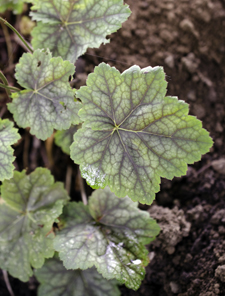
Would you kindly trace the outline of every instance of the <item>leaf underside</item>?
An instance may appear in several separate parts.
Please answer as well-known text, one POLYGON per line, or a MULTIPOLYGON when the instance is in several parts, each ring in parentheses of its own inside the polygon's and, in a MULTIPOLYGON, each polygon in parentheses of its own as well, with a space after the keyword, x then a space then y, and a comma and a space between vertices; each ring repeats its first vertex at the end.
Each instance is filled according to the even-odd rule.
POLYGON ((10 146, 14 144, 20 139, 20 136, 17 131, 19 131, 17 129, 13 127, 13 122, 9 121, 8 119, 4 119, 4 120, 0 119, 0 181, 2 181, 5 179, 10 179, 13 175, 14 166, 13 166, 12 162, 13 162, 15 158, 13 155, 14 150, 10 146))
POLYGON ((1 188, 2 198, 0 205, 0 267, 7 270, 13 276, 18 278, 22 281, 28 281, 29 277, 33 275, 32 267, 39 268, 43 265, 44 259, 52 257, 54 253, 53 242, 53 234, 48 235, 51 231, 53 222, 57 219, 62 212, 63 206, 69 198, 61 182, 54 183, 54 180, 48 169, 39 168, 29 175, 25 175, 25 171, 19 172, 14 172, 13 178, 4 182, 1 188))
POLYGON ((96 265, 97 270, 107 279, 116 278, 118 281, 135 290, 138 289, 145 275, 145 271, 144 267, 148 264, 148 252, 144 246, 154 240, 160 229, 154 220, 150 218, 148 213, 139 210, 136 203, 134 203, 127 197, 119 199, 107 187, 103 190, 96 190, 89 199, 89 206, 74 202, 64 208, 62 219, 64 227, 56 236, 54 240, 54 246, 67 269, 80 269, 84 270, 96 265))
POLYGON ((83 108, 79 111, 79 115, 84 122, 81 129, 74 135, 74 142, 71 147, 71 157, 80 167, 82 175, 93 188, 103 188, 108 185, 115 194, 120 197, 129 196, 132 200, 147 204, 151 204, 155 196, 155 192, 159 192, 160 177, 171 179, 175 176, 179 177, 186 174, 188 162, 190 164, 200 160, 202 154, 208 152, 213 143, 207 131, 202 128, 202 123, 193 116, 188 115, 188 105, 184 101, 180 101, 175 97, 165 97, 167 85, 162 67, 148 67, 142 70, 137 66, 133 66, 121 74, 112 66, 102 63, 88 76, 87 85, 78 90, 76 95, 83 102, 83 108))
POLYGON ((53 58, 49 51, 45 52, 41 50, 36 50, 33 54, 25 53, 16 67, 16 77, 19 84, 25 88, 25 90, 12 94, 13 102, 8 104, 8 108, 13 114, 15 120, 19 126, 24 128, 31 127, 30 132, 35 135, 40 139, 45 140, 52 134, 53 129, 64 130, 69 128, 71 124, 76 124, 80 122, 80 120, 77 113, 81 106, 80 102, 75 102, 73 89, 71 89, 68 81, 70 75, 73 75, 75 70, 73 65, 68 61, 63 61, 61 57, 53 58))
POLYGON ((105 279, 97 272, 95 268, 88 269, 84 271, 80 270, 66 270, 62 263, 59 259, 55 257, 46 261, 46 262, 42 268, 35 271, 36 276, 41 285, 39 286, 38 291, 38 296, 85 296, 101 296, 105 295, 110 296, 119 296, 120 294, 115 281, 109 281, 105 279))
POLYGON ((60 147, 61 147, 62 151, 67 154, 70 154, 70 147, 73 142, 73 137, 76 131, 77 131, 77 127, 76 125, 72 125, 68 130, 62 131, 57 131, 54 136, 55 140, 55 144, 60 147))
POLYGON ((54 56, 61 56, 64 60, 68 60, 74 63, 80 55, 86 52, 87 48, 99 47, 103 43, 108 43, 109 41, 104 37, 116 31, 121 27, 121 23, 125 21, 131 13, 127 5, 124 5, 122 0, 109 0, 105 1, 101 0, 50 0, 34 1, 34 5, 31 10, 38 10, 35 12, 31 12, 31 15, 34 20, 38 21, 37 26, 32 32, 32 44, 35 49, 40 48, 49 48, 53 55, 54 56))

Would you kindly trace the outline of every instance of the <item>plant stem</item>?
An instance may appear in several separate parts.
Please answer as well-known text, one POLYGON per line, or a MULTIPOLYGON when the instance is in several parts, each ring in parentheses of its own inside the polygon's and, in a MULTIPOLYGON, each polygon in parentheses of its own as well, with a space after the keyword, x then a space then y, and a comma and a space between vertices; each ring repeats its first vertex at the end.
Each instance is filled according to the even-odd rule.
POLYGON ((65 186, 66 191, 67 189, 68 195, 70 195, 71 187, 71 182, 72 172, 72 168, 69 164, 67 167, 66 175, 65 186))
POLYGON ((80 185, 81 194, 82 200, 85 206, 86 204, 87 206, 88 201, 87 203, 87 197, 85 191, 84 184, 83 180, 81 176, 80 169, 78 172, 78 177, 80 185))
POLYGON ((11 96, 11 91, 16 91, 16 92, 20 91, 20 89, 15 87, 10 86, 0 83, 0 87, 5 88, 9 96, 10 94, 11 96))
POLYGON ((39 150, 41 145, 41 141, 37 138, 34 136, 33 135, 32 151, 31 149, 30 158, 30 170, 32 171, 38 166, 37 162, 38 164, 38 150, 39 150))
POLYGON ((33 50, 28 44, 22 36, 14 27, 1 17, 0 16, 0 21, 1 21, 13 31, 20 39, 26 47, 28 50, 29 51, 32 53, 33 53, 33 50))
POLYGON ((7 93, 9 97, 11 96, 11 92, 10 89, 7 89, 8 85, 9 87, 8 81, 4 74, 3 74, 1 70, 0 71, 0 79, 2 80, 3 84, 0 83, 0 87, 1 87, 5 88, 7 93))
POLYGON ((30 138, 29 134, 26 129, 25 132, 24 140, 23 155, 23 168, 27 170, 28 172, 29 170, 29 154, 30 138))
POLYGON ((7 78, 5 76, 1 70, 0 71, 0 78, 3 82, 5 85, 9 85, 8 82, 7 78))
POLYGON ((48 168, 51 169, 54 165, 53 153, 52 152, 53 148, 54 136, 54 132, 50 137, 46 139, 45 143, 45 147, 47 155, 49 165, 48 168))
POLYGON ((6 270, 2 270, 3 275, 4 279, 6 285, 10 295, 13 296, 15 296, 10 284, 7 271, 6 270))
POLYGON ((13 52, 12 45, 10 38, 10 36, 7 28, 1 21, 1 26, 3 31, 3 35, 4 33, 7 48, 8 58, 9 65, 10 67, 13 63, 12 56, 13 52))

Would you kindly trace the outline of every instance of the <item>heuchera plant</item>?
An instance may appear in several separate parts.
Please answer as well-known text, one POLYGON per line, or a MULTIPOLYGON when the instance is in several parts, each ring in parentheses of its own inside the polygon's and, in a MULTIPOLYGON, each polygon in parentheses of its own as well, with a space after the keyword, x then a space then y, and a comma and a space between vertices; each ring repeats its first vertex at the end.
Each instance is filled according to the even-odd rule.
MULTIPOLYGON (((30 127, 30 133, 40 139, 47 140, 56 128, 55 141, 80 167, 81 175, 93 189, 97 189, 92 194, 87 205, 81 202, 69 202, 69 197, 61 182, 55 182, 50 172, 47 168, 38 168, 28 176, 25 171, 13 173, 13 150, 10 146, 18 141, 20 135, 9 119, 0 119, 0 180, 2 180, 0 206, 0 267, 22 281, 28 281, 35 267, 35 274, 40 283, 38 296, 55 295, 73 296, 92 295, 121 295, 116 284, 121 283, 134 290, 138 289, 145 275, 145 266, 149 263, 148 254, 145 245, 150 243, 160 231, 159 227, 147 212, 138 209, 138 202, 150 205, 158 191, 161 177, 170 179, 186 174, 187 165, 199 160, 202 154, 207 153, 212 145, 211 138, 198 119, 188 114, 188 105, 174 97, 167 97, 165 75, 162 67, 147 67, 143 69, 135 65, 121 74, 117 69, 102 62, 88 77, 86 85, 77 90, 71 88, 68 78, 75 74, 74 62, 90 47, 97 47, 107 42, 106 35, 118 30, 131 13, 128 7, 122 0, 32 0, 31 17, 38 23, 32 32, 32 45, 35 51, 19 36, 30 52, 24 53, 16 67, 16 80, 23 90, 10 87, 4 75, 0 72, 1 86, 5 88, 13 100, 7 105, 17 125, 22 128, 30 127), (53 222, 58 224, 58 230, 52 231, 53 222)), ((1 7, 16 9, 22 1, 11 1, 9 6, 0 0, 1 7)), ((1 18, 6 25, 19 33, 1 18)))

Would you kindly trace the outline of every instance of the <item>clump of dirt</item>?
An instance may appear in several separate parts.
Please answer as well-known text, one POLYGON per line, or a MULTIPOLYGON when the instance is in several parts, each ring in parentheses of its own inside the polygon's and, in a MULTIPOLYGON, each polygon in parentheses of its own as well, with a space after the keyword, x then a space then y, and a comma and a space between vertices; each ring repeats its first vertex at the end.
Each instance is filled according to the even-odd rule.
POLYGON ((219 265, 216 270, 215 272, 215 276, 219 278, 221 282, 225 282, 225 265, 219 265))
POLYGON ((161 206, 153 205, 149 210, 150 216, 156 220, 162 230, 156 239, 152 244, 155 246, 159 247, 163 250, 166 250, 168 254, 173 254, 175 251, 175 247, 183 238, 188 236, 190 231, 191 223, 186 221, 183 210, 179 210, 178 207, 174 207, 173 209, 165 208, 161 206))

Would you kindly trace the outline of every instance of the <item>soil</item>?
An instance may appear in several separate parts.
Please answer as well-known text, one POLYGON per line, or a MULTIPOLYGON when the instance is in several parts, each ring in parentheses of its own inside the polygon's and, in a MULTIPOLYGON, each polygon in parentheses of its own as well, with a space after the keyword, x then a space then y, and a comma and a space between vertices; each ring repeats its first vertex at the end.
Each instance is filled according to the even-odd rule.
MULTIPOLYGON (((126 0, 132 11, 132 15, 119 31, 111 36, 111 42, 96 49, 89 49, 86 55, 80 58, 77 63, 77 74, 74 82, 77 88, 85 83, 87 74, 93 71, 93 67, 104 61, 122 71, 135 64, 143 67, 160 65, 164 67, 168 84, 168 95, 176 96, 190 104, 190 113, 203 121, 203 127, 207 129, 214 141, 214 145, 208 154, 204 155, 200 161, 189 166, 186 177, 175 178, 171 181, 163 179, 161 183, 161 191, 156 195, 156 200, 151 208, 140 205, 142 209, 149 210, 150 214, 157 220, 162 230, 155 242, 148 246, 150 263, 146 269, 146 277, 138 291, 129 290, 125 287, 121 286, 121 295, 126 296, 170 296, 174 295, 183 296, 225 296, 225 141, 225 98, 225 0, 136 0, 126 0)), ((23 138, 16 149, 17 163, 17 169, 21 170, 26 167, 31 171, 36 165, 49 167, 57 180, 65 181, 65 171, 72 167, 72 179, 71 196, 79 195, 79 185, 76 180, 77 168, 61 150, 49 141, 45 144, 36 140, 25 130, 21 130, 23 138)), ((1 29, 0 33, 1 50, 0 68, 7 66, 6 75, 9 80, 12 73, 13 64, 23 51, 13 40, 14 58, 10 67, 1 29)), ((10 277, 10 282, 16 295, 36 296, 37 281, 32 277, 29 283, 22 283, 10 277)), ((0 295, 5 296, 9 295, 0 273, 0 295)), ((0 105, 4 106, 6 98, 2 91, 0 105)), ((8 14, 9 20, 19 21, 8 14)), ((4 112, 4 117, 8 117, 10 113, 4 112)), ((86 187, 87 192, 92 191, 86 187)))

